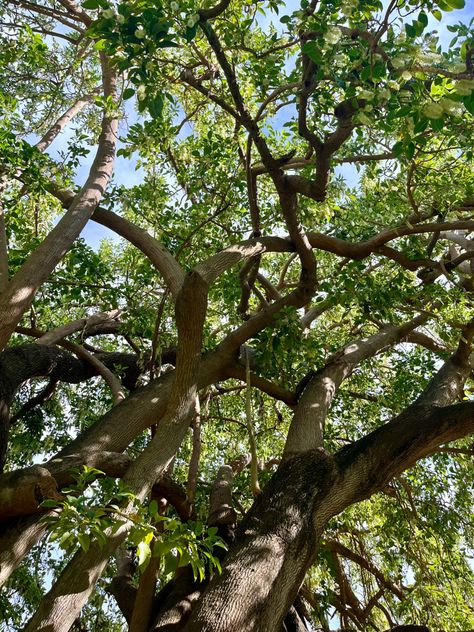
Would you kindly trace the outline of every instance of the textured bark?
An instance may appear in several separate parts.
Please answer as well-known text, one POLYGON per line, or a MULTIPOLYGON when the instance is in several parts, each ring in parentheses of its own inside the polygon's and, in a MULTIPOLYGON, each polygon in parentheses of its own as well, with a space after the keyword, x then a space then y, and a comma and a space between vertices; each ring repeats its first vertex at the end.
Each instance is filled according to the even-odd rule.
POLYGON ((410 467, 418 460, 433 453, 440 445, 463 437, 474 432, 474 402, 465 402, 449 406, 431 409, 423 407, 414 407, 399 416, 373 432, 338 452, 336 456, 344 482, 341 486, 339 501, 343 507, 369 497, 374 493, 383 489, 391 479, 410 467))
POLYGON ((71 468, 79 468, 84 465, 99 469, 109 476, 118 477, 123 475, 131 463, 131 457, 118 453, 103 452, 72 455, 60 461, 52 461, 43 465, 36 465, 0 475, 0 523, 10 518, 38 512, 45 513, 38 506, 41 501, 49 498, 58 499, 62 496, 57 492, 63 487, 70 484, 73 480, 71 473, 71 468))
POLYGON ((308 632, 308 629, 303 620, 294 606, 291 606, 289 611, 285 618, 282 629, 282 632, 308 632))
POLYGON ((57 482, 47 469, 40 466, 33 466, 24 473, 20 471, 15 472, 11 475, 6 477, 0 477, 3 479, 7 478, 6 484, 1 485, 0 490, 0 523, 15 516, 27 515, 34 512, 42 501, 48 499, 60 500, 62 496, 58 493, 57 482))
MULTIPOLYGON (((139 502, 147 497, 155 481, 160 478, 181 444, 191 421, 198 392, 198 378, 204 321, 206 317, 208 285, 194 270, 187 275, 176 301, 176 320, 178 332, 178 344, 176 370, 165 417, 161 420, 154 438, 127 471, 123 479, 125 484, 139 502), (186 307, 193 303, 195 317, 189 318, 186 307)), ((114 533, 110 528, 106 533, 108 540, 103 546, 94 540, 87 552, 80 550, 72 559, 55 584, 43 599, 38 609, 25 628, 25 632, 67 632, 82 608, 89 598, 111 555, 126 537, 132 523, 126 519, 114 533)), ((133 513, 133 502, 128 502, 122 509, 124 515, 133 513)))
POLYGON ((36 516, 30 516, 23 518, 15 519, 0 525, 0 586, 2 586, 12 573, 18 566, 25 555, 44 533, 46 529, 46 525, 42 522, 39 522, 36 516))
MULTIPOLYGON (((262 632, 279 628, 294 599, 306 571, 314 558, 318 539, 328 519, 348 506, 365 498, 384 487, 389 480, 409 467, 419 459, 431 453, 441 444, 461 437, 474 431, 474 403, 470 402, 441 407, 436 405, 440 400, 433 395, 434 407, 420 406, 418 402, 398 417, 332 457, 321 451, 307 452, 285 461, 255 503, 239 529, 236 543, 225 560, 222 575, 214 578, 198 602, 185 631, 229 632, 236 630, 262 632)), ((435 390, 444 404, 456 397, 462 380, 459 374, 467 375, 469 353, 463 347, 468 342, 462 341, 458 350, 443 366, 425 390, 426 396, 435 390)))
MULTIPOLYGON (((0 355, 0 468, 4 466, 5 461, 10 423, 10 405, 15 394, 20 385, 27 380, 36 377, 44 377, 69 383, 76 384, 86 380, 98 374, 99 370, 88 361, 80 360, 65 351, 36 344, 30 344, 5 349, 0 355)), ((135 384, 140 372, 137 363, 137 358, 134 354, 112 353, 110 354, 99 354, 95 357, 103 366, 113 368, 114 366, 127 367, 124 377, 124 384, 130 388, 135 384)))
MULTIPOLYGON (((48 277, 82 231, 102 197, 112 174, 115 155, 115 149, 118 120, 105 114, 102 123, 102 129, 98 144, 98 149, 87 179, 82 189, 74 199, 69 209, 40 245, 30 255, 11 280, 0 298, 0 349, 4 348, 19 322, 22 316, 32 303, 37 290, 48 277)), ((105 96, 112 96, 115 92, 116 77, 109 67, 107 60, 101 55, 105 96)))
POLYGON ((200 598, 207 582, 195 582, 190 566, 183 569, 179 569, 178 573, 174 580, 167 585, 160 593, 157 600, 156 607, 157 611, 154 622, 151 628, 151 632, 181 632, 189 618, 193 609, 200 598))
POLYGON ((60 133, 63 131, 70 121, 88 105, 99 91, 98 88, 94 93, 81 97, 62 115, 58 119, 36 144, 37 149, 42 152, 46 150, 60 133))
POLYGON ((108 538, 107 543, 103 548, 93 541, 86 555, 76 554, 71 560, 61 574, 59 579, 45 596, 33 616, 25 627, 23 632, 53 632, 57 631, 66 632, 70 629, 90 595, 97 581, 107 565, 108 559, 113 552, 125 539, 127 531, 127 524, 123 524, 113 535, 110 531, 106 534, 108 538), (79 558, 80 564, 76 563, 79 558))
POLYGON ((147 567, 143 572, 140 577, 139 583, 134 603, 132 615, 129 624, 129 632, 148 632, 153 609, 153 601, 156 585, 157 572, 159 569, 159 557, 152 555, 147 567))
POLYGON ((235 543, 224 562, 222 574, 213 579, 197 604, 185 631, 231 632, 237 630, 244 632, 267 632, 271 630, 279 630, 296 596, 307 569, 314 559, 318 538, 325 523, 330 516, 324 507, 324 502, 330 494, 337 478, 337 472, 332 458, 322 451, 311 451, 304 455, 300 455, 284 463, 259 496, 247 516, 239 527, 235 543))
POLYGON ((137 590, 133 583, 133 577, 135 569, 130 553, 120 547, 117 552, 116 556, 117 568, 117 574, 107 588, 108 592, 113 595, 127 623, 130 623, 134 607, 137 590))
POLYGON ((195 415, 192 424, 192 451, 189 463, 186 489, 188 498, 191 504, 194 503, 197 481, 201 451, 201 413, 199 397, 197 397, 195 404, 195 415))
MULTIPOLYGON (((195 582, 191 568, 179 569, 176 578, 162 590, 158 596, 155 610, 156 614, 152 630, 156 632, 180 632, 189 618, 194 607, 208 583, 208 577, 202 582, 195 582)), ((249 463, 250 459, 249 455, 244 455, 232 463, 221 466, 213 483, 210 495, 208 526, 218 526, 219 534, 228 545, 232 545, 237 515, 232 506, 232 485, 234 474, 242 471, 249 463)), ((215 552, 221 560, 225 555, 224 550, 220 549, 215 552)))

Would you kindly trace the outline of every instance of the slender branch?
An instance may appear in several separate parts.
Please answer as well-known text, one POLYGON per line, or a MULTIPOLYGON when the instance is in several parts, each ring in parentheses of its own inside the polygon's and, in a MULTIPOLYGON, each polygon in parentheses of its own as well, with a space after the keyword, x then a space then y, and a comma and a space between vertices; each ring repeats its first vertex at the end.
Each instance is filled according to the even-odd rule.
MULTIPOLYGON (((375 162, 393 159, 395 155, 389 151, 378 154, 361 154, 338 158, 333 160, 336 164, 353 163, 360 163, 375 162)), ((316 158, 314 157, 307 158, 303 157, 292 157, 279 167, 284 171, 289 170, 295 170, 316 164, 316 158)), ((258 163, 252 166, 253 173, 257 176, 267 173, 266 167, 262 163, 258 163)))
MULTIPOLYGON (((251 372, 250 375, 250 382, 251 386, 267 394, 274 399, 281 401, 291 407, 296 404, 296 398, 295 394, 279 385, 272 382, 251 372)), ((234 363, 228 366, 225 371, 226 378, 235 378, 245 382, 246 378, 245 370, 242 365, 234 363)))
POLYGON ((104 380, 108 386, 111 392, 114 404, 115 406, 125 399, 125 394, 120 381, 104 363, 99 358, 88 351, 80 345, 71 342, 67 342, 67 348, 75 354, 79 358, 87 361, 97 372, 104 380))
POLYGON ((195 78, 192 72, 188 70, 184 70, 181 74, 180 78, 186 83, 191 86, 210 100, 220 107, 234 118, 237 122, 242 122, 241 118, 238 112, 233 108, 223 99, 213 93, 201 84, 199 80, 195 78))
POLYGON ((54 393, 59 382, 57 379, 50 379, 47 385, 36 395, 26 402, 16 414, 11 416, 10 421, 10 426, 14 425, 17 421, 26 415, 29 411, 33 410, 36 406, 41 405, 47 401, 50 400, 54 393))
POLYGON ((245 368, 246 388, 245 407, 247 431, 248 432, 251 458, 250 467, 250 485, 251 491, 255 498, 261 491, 258 479, 258 457, 253 424, 253 419, 251 397, 251 381, 249 349, 245 347, 245 368))
POLYGON ((199 9, 198 13, 202 21, 206 21, 215 18, 225 11, 230 4, 230 0, 221 0, 216 5, 207 9, 199 9))
POLYGON ((70 21, 71 16, 61 11, 55 10, 49 7, 44 7, 33 2, 29 2, 26 0, 8 0, 9 3, 34 13, 53 18, 67 27, 77 31, 83 35, 84 30, 77 25, 74 21, 70 21))
POLYGON ((196 397, 195 414, 192 424, 192 434, 193 438, 192 443, 192 450, 188 470, 188 476, 186 489, 189 502, 190 502, 191 506, 194 502, 197 484, 197 477, 199 469, 199 464, 201 453, 201 411, 199 397, 196 397))
POLYGON ((5 222, 5 215, 3 201, 3 196, 6 185, 6 179, 0 175, 0 296, 7 290, 9 282, 8 246, 5 222))
POLYGON ((331 539, 325 541, 324 545, 340 555, 356 563, 376 577, 380 584, 387 588, 397 596, 400 601, 404 600, 405 596, 401 588, 385 577, 377 567, 372 562, 361 555, 345 546, 339 542, 331 539))
POLYGON ((62 132, 73 117, 74 117, 88 105, 99 91, 98 87, 96 90, 91 93, 80 98, 62 115, 58 119, 54 124, 43 136, 36 144, 36 147, 39 151, 44 152, 48 148, 58 135, 62 132))
POLYGON ((66 8, 70 16, 81 21, 88 27, 90 26, 93 20, 81 6, 77 4, 72 0, 57 0, 61 5, 66 8))

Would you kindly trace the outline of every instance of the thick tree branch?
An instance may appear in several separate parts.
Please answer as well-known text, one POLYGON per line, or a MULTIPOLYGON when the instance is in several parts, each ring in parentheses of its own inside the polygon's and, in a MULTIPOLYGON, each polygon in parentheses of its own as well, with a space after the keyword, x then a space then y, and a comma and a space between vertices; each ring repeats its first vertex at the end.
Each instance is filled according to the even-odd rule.
POLYGON ((426 321, 428 317, 424 314, 418 316, 412 320, 399 326, 388 326, 381 331, 367 338, 350 343, 330 358, 324 367, 316 372, 309 380, 300 398, 289 430, 283 458, 287 459, 298 453, 317 448, 323 446, 324 425, 328 410, 340 385, 360 363, 401 340, 412 330, 426 321))
POLYGON ((422 458, 434 453, 441 445, 463 437, 474 432, 474 402, 465 402, 449 406, 430 408, 423 406, 413 406, 398 417, 348 447, 344 448, 335 456, 341 470, 342 481, 340 496, 336 502, 339 512, 341 506, 360 501, 385 487, 391 479, 400 474, 422 458))
MULTIPOLYGON (((176 300, 176 319, 178 331, 178 348, 176 369, 166 415, 159 424, 154 438, 127 471, 123 481, 139 501, 143 501, 151 489, 153 484, 163 473, 185 436, 198 394, 198 375, 204 320, 206 315, 208 286, 196 271, 191 271, 187 276, 176 300), (194 318, 189 318, 188 306, 191 302, 194 306, 194 318)), ((75 555, 50 591, 44 598, 38 609, 25 628, 25 632, 49 629, 53 632, 67 632, 89 597, 106 565, 109 557, 126 536, 131 525, 127 520, 116 530, 107 532, 107 543, 101 546, 95 540, 87 552, 81 551, 75 555)), ((123 508, 123 513, 133 512, 133 502, 123 508)))
MULTIPOLYGON (((117 117, 106 112, 102 121, 102 131, 99 139, 97 152, 85 184, 73 201, 69 209, 58 223, 33 253, 28 258, 10 281, 8 288, 0 298, 0 349, 4 348, 24 313, 30 306, 38 289, 51 273, 83 229, 99 202, 111 177, 114 162, 117 127, 117 117)), ((102 63, 104 96, 115 95, 116 78, 104 55, 101 55, 102 63)))

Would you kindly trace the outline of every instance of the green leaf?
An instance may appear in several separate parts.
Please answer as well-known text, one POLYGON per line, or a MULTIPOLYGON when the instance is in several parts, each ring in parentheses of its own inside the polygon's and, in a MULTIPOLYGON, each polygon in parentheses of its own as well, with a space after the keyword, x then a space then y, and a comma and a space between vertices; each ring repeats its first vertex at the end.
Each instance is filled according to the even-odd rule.
POLYGON ((422 11, 421 11, 418 16, 417 21, 425 27, 428 25, 428 18, 426 14, 422 11))
POLYGON ((84 533, 79 533, 77 537, 77 538, 82 549, 86 552, 88 551, 90 544, 90 536, 84 533))
POLYGON ((181 568, 188 565, 193 560, 190 555, 186 549, 182 550, 180 555, 178 564, 178 568, 181 568))
POLYGON ((304 44, 302 48, 303 53, 307 55, 310 59, 316 63, 320 63, 322 58, 319 45, 314 41, 309 41, 304 44))
POLYGON ((59 504, 57 500, 51 499, 46 499, 41 502, 39 506, 43 508, 54 508, 59 506, 59 504))
POLYGON ((415 151, 415 144, 411 141, 407 144, 406 148, 405 153, 407 157, 411 160, 413 158, 415 151))
POLYGON ((153 551, 153 555, 158 556, 165 556, 175 547, 175 543, 171 540, 156 540, 154 544, 153 551))
POLYGON ((148 108, 151 115, 155 120, 161 118, 164 102, 163 96, 160 92, 154 97, 148 99, 148 108))
POLYGON ((372 68, 369 66, 367 66, 363 68, 360 74, 361 79, 364 81, 366 81, 371 77, 372 73, 372 68))
POLYGON ((151 550, 149 544, 144 541, 140 541, 138 545, 137 550, 138 560, 138 564, 141 571, 145 570, 145 569, 148 564, 151 557, 151 550))
POLYGON ((165 557, 165 561, 164 570, 165 574, 175 573, 174 572, 178 565, 178 558, 174 555, 170 554, 165 557))
POLYGON ((175 42, 171 40, 162 40, 156 44, 157 48, 176 48, 180 46, 175 42))
POLYGON ((397 157, 401 156, 404 152, 404 145, 402 141, 398 141, 393 145, 392 150, 393 154, 397 157))
POLYGON ((61 537, 59 542, 59 546, 61 546, 63 548, 67 548, 68 539, 69 541, 73 536, 73 535, 70 531, 66 531, 61 537))
POLYGON ((405 24, 405 26, 406 34, 411 38, 415 38, 417 35, 417 30, 414 25, 415 24, 405 24))
POLYGON ((192 41, 196 35, 198 26, 196 23, 193 27, 187 28, 184 34, 184 39, 188 42, 192 41))
POLYGON ((427 127, 429 123, 428 119, 424 117, 422 117, 414 127, 414 131, 416 135, 424 131, 427 127))
POLYGON ((431 120, 431 126, 434 131, 440 131, 443 129, 444 125, 444 116, 443 118, 431 120))
POLYGON ((135 90, 132 88, 126 88, 123 93, 123 99, 125 100, 129 99, 135 94, 135 90))
POLYGON ((448 12, 452 10, 452 7, 444 0, 436 0, 436 3, 441 10, 448 12))
POLYGON ((474 92, 470 92, 472 93, 468 96, 463 97, 463 103, 466 109, 470 114, 474 115, 474 92))
POLYGON ((98 0, 84 0, 86 1, 82 2, 82 7, 85 9, 94 10, 100 8, 100 4, 98 0))
POLYGON ((382 62, 377 62, 374 66, 372 70, 372 78, 375 79, 379 79, 385 76, 386 74, 386 67, 384 63, 382 62))

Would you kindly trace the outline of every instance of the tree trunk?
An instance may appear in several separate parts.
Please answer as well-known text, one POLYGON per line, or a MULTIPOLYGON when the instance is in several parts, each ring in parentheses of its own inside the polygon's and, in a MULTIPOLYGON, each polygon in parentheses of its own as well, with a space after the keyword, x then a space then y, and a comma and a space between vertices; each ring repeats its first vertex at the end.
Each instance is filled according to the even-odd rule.
POLYGON ((306 571, 314 560, 320 535, 332 512, 327 510, 325 501, 330 496, 337 478, 337 472, 333 459, 322 450, 308 452, 293 458, 284 463, 257 499, 249 513, 239 528, 235 543, 225 560, 222 574, 215 576, 197 604, 184 631, 189 632, 267 632, 280 629, 296 597, 306 571))

